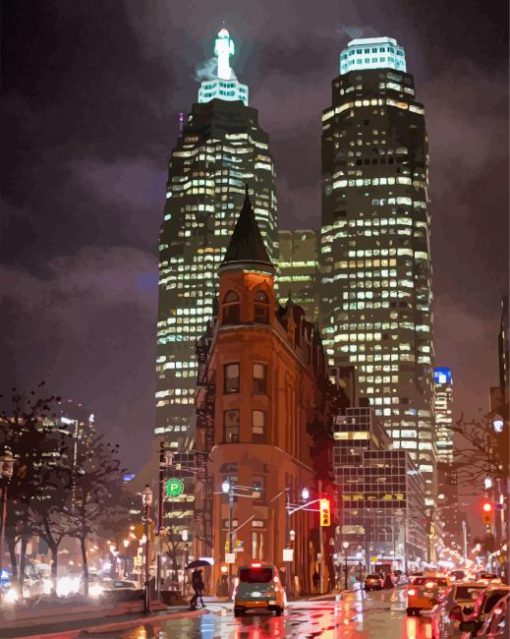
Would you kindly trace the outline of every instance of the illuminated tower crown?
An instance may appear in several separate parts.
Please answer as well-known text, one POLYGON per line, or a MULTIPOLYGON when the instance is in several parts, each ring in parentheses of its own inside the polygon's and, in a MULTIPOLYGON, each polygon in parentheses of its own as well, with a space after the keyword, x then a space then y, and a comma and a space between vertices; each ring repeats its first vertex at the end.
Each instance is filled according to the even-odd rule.
POLYGON ((217 65, 216 76, 202 82, 198 92, 198 103, 206 103, 216 98, 227 101, 242 101, 247 107, 248 103, 248 87, 238 81, 229 61, 230 55, 233 55, 235 51, 234 42, 227 29, 221 28, 215 41, 214 53, 217 58, 217 65))

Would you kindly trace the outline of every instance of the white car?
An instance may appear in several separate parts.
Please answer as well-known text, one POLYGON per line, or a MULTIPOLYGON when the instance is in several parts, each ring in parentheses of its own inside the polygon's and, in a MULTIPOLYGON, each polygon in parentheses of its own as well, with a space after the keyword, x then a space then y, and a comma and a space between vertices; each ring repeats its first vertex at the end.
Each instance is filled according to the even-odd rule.
POLYGON ((134 582, 126 580, 114 580, 108 584, 108 589, 113 590, 136 590, 140 587, 134 582))

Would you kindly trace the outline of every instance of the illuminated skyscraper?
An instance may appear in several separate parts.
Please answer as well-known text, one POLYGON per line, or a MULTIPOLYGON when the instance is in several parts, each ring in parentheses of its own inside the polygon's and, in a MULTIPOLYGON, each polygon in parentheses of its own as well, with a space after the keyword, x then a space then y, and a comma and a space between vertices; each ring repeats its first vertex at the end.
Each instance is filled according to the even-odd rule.
POLYGON ((451 464, 453 460, 453 381, 451 369, 444 367, 436 367, 434 370, 434 399, 435 413, 437 460, 451 464))
POLYGON ((322 155, 322 220, 321 239, 322 329, 330 362, 336 366, 350 364, 357 368, 359 394, 368 397, 377 414, 381 417, 394 446, 408 451, 425 479, 428 505, 433 505, 432 495, 435 491, 435 460, 433 405, 430 221, 427 209, 428 155, 423 105, 416 101, 413 77, 407 73, 404 52, 391 37, 352 40, 340 56, 340 75, 332 82, 332 106, 323 112, 322 155))
POLYGON ((172 448, 184 451, 192 445, 194 434, 194 394, 197 375, 196 342, 212 316, 218 281, 217 273, 245 196, 245 185, 248 185, 254 212, 271 260, 277 260, 277 221, 274 165, 269 150, 268 136, 259 125, 257 111, 248 106, 248 88, 237 81, 229 62, 234 46, 227 30, 223 28, 217 36, 215 50, 217 63, 214 75, 203 81, 198 94, 198 103, 193 105, 170 158, 164 217, 160 237, 158 338, 157 353, 156 434, 165 434, 172 448))
POLYGON ((318 235, 315 230, 279 230, 279 275, 278 279, 280 296, 280 301, 283 305, 290 295, 293 302, 301 306, 305 311, 306 319, 311 322, 318 321, 320 300, 318 260, 318 235))

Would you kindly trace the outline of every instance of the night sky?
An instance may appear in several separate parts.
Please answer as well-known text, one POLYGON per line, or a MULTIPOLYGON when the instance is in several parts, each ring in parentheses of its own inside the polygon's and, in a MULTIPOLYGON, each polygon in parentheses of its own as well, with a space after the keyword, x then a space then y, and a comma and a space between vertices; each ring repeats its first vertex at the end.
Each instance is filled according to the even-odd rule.
POLYGON ((453 368, 457 414, 463 409, 470 416, 487 406, 489 386, 497 383, 497 336, 500 295, 508 288, 507 2, 387 0, 335 1, 259 0, 253 1, 111 0, 16 1, 4 3, 2 47, 3 69, 3 201, 1 222, 0 389, 30 388, 44 378, 53 392, 86 404, 110 439, 121 444, 124 462, 136 470, 146 459, 154 423, 158 231, 162 216, 168 157, 178 135, 178 111, 189 111, 197 92, 196 70, 211 57, 215 35, 224 21, 238 47, 232 63, 239 79, 250 86, 250 104, 259 110, 261 124, 269 134, 276 165, 280 223, 289 229, 320 226, 320 155, 321 111, 330 105, 331 80, 338 75, 338 53, 352 37, 393 36, 406 50, 408 71, 414 75, 418 99, 425 103, 430 146, 430 179, 436 363, 453 368))

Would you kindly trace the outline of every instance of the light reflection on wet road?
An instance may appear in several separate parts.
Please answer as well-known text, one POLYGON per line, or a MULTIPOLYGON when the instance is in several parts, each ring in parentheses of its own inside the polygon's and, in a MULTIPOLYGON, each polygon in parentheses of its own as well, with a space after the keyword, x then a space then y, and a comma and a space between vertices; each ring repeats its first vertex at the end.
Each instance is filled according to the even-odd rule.
POLYGON ((184 618, 141 626, 124 632, 100 636, 104 639, 196 639, 281 639, 288 637, 303 639, 432 639, 431 627, 427 616, 406 618, 404 604, 397 593, 371 592, 362 599, 362 593, 350 594, 339 601, 329 600, 292 602, 283 617, 249 613, 243 618, 234 618, 231 605, 214 604, 210 606, 208 614, 188 619, 184 618))

